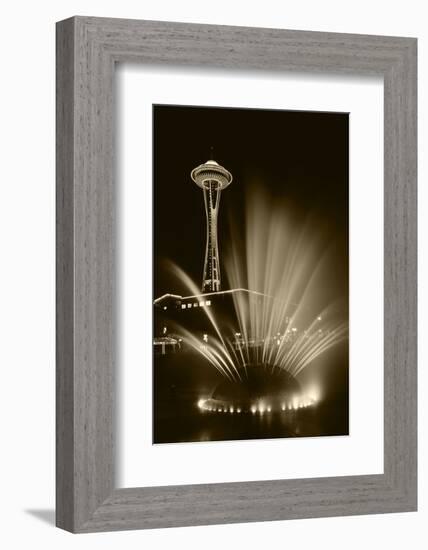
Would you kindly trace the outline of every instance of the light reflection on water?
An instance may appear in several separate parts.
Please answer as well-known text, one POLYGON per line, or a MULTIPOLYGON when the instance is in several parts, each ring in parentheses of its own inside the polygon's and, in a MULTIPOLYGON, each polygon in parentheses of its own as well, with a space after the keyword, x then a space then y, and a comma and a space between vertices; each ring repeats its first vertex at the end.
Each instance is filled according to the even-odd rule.
POLYGON ((177 418, 165 419, 159 435, 160 442, 169 440, 201 442, 208 441, 281 438, 286 437, 297 437, 303 435, 318 435, 318 422, 312 414, 298 417, 298 413, 293 413, 293 415, 275 414, 252 415, 248 414, 232 417, 228 415, 209 415, 197 413, 180 419, 186 423, 181 426, 180 434, 177 433, 177 418))

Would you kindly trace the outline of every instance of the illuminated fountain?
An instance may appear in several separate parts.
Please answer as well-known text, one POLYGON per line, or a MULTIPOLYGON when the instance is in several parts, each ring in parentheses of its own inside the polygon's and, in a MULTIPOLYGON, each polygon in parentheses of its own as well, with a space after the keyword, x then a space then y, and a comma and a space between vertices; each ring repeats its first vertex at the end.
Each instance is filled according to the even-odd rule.
POLYGON ((229 292, 233 300, 233 311, 228 320, 218 318, 215 307, 197 307, 209 322, 211 333, 202 335, 177 321, 174 326, 186 346, 190 347, 222 375, 223 381, 208 395, 200 396, 197 406, 204 412, 265 414, 279 412, 287 414, 316 405, 322 398, 322 388, 317 380, 306 379, 304 375, 308 366, 316 364, 327 352, 331 355, 348 337, 347 306, 341 292, 332 292, 329 284, 331 255, 334 250, 316 222, 309 219, 302 223, 295 223, 292 215, 284 205, 271 203, 259 194, 252 192, 246 206, 246 232, 243 237, 231 223, 231 235, 224 265, 226 274, 231 290, 209 295, 201 293, 194 281, 180 268, 174 264, 169 267, 194 301, 208 297, 207 303, 229 292))

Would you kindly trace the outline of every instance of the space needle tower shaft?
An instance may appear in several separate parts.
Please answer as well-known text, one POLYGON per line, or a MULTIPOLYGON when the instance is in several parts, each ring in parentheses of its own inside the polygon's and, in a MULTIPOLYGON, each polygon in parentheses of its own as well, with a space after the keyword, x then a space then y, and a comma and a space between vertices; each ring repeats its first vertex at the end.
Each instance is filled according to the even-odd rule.
POLYGON ((191 173, 191 178, 203 191, 206 215, 206 225, 207 229, 205 257, 202 281, 202 293, 217 292, 221 290, 221 279, 217 229, 218 227, 218 215, 221 193, 232 181, 232 174, 213 160, 208 160, 207 162, 195 168, 191 173))

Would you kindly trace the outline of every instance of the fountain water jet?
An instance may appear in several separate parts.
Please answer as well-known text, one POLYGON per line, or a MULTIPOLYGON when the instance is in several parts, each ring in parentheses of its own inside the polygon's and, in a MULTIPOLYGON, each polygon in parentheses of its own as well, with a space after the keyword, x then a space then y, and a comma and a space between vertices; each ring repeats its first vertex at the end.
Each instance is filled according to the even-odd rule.
MULTIPOLYGON (((254 372, 259 371, 274 378, 283 372, 293 391, 303 371, 323 354, 336 348, 348 339, 347 302, 344 298, 345 292, 335 288, 331 281, 330 265, 334 247, 328 240, 316 220, 308 217, 302 222, 296 223, 292 212, 280 204, 273 204, 263 195, 254 192, 249 195, 246 206, 245 233, 244 244, 240 246, 241 234, 232 221, 225 265, 226 277, 232 289, 246 289, 246 292, 233 292, 233 314, 227 322, 218 320, 213 308, 202 308, 213 331, 208 342, 202 342, 198 336, 178 322, 175 327, 186 343, 227 379, 229 387, 236 388, 236 384, 244 384, 243 392, 247 391, 255 379, 254 372)), ((180 267, 170 264, 171 271, 192 296, 201 295, 198 286, 180 267)))

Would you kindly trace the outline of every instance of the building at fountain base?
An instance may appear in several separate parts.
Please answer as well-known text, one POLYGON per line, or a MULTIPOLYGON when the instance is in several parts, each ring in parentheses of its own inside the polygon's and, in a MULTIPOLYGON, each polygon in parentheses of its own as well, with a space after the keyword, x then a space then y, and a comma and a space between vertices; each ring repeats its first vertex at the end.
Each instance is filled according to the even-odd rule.
POLYGON ((224 338, 232 342, 236 350, 243 348, 253 348, 279 345, 285 338, 287 346, 292 344, 299 335, 297 327, 287 325, 295 312, 296 305, 289 303, 288 311, 284 318, 285 325, 282 333, 265 334, 249 333, 246 321, 239 317, 252 312, 257 312, 257 316, 266 316, 270 314, 274 306, 274 298, 263 293, 241 288, 222 291, 184 296, 176 294, 166 294, 154 300, 154 345, 156 354, 163 354, 187 350, 184 336, 187 332, 200 341, 202 345, 209 343, 211 338, 218 336, 216 325, 224 338), (165 338, 173 338, 178 345, 165 345, 165 338))

